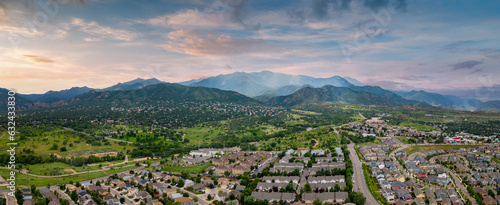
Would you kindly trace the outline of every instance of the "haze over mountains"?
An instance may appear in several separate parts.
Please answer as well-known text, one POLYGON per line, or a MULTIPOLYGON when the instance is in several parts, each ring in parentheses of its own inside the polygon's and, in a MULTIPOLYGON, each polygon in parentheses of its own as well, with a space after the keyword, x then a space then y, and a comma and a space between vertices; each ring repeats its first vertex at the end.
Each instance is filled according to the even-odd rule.
MULTIPOLYGON (((425 107, 433 106, 447 109, 468 110, 500 111, 500 101, 483 102, 476 99, 465 99, 449 95, 443 95, 421 91, 390 91, 377 86, 364 85, 353 78, 336 76, 328 78, 318 78, 302 75, 293 75, 264 71, 260 72, 248 73, 241 72, 182 82, 177 87, 170 83, 168 88, 182 90, 188 87, 201 87, 212 88, 196 94, 196 98, 190 98, 191 100, 202 99, 215 99, 213 93, 219 93, 218 89, 236 92, 260 101, 265 104, 276 106, 288 106, 327 102, 392 106, 398 106, 407 105, 425 107)), ((142 89, 150 89, 151 85, 159 84, 164 82, 156 79, 138 79, 132 81, 120 83, 104 89, 95 89, 87 87, 74 87, 70 89, 58 91, 52 91, 42 94, 18 94, 18 101, 23 109, 29 109, 65 105, 75 101, 74 98, 85 93, 94 93, 112 91, 122 91, 142 89)), ((169 95, 166 89, 162 87, 163 95, 169 95)), ((182 92, 171 92, 179 97, 182 92)), ((240 98, 237 103, 242 103, 246 98, 240 98)), ((5 106, 0 101, 0 107, 5 106)), ((154 94, 162 95, 158 91, 154 94)), ((227 97, 224 93, 219 95, 227 97)))
POLYGON ((325 85, 331 85, 337 87, 347 87, 355 85, 340 76, 335 76, 328 78, 314 78, 309 76, 299 75, 291 75, 279 73, 275 73, 268 71, 261 71, 263 72, 246 73, 240 72, 224 75, 220 75, 203 79, 197 82, 189 82, 180 83, 189 86, 199 86, 222 89, 225 90, 232 90, 251 97, 255 97, 261 95, 272 95, 276 96, 283 95, 287 95, 291 94, 304 86, 317 87, 321 87, 325 85))

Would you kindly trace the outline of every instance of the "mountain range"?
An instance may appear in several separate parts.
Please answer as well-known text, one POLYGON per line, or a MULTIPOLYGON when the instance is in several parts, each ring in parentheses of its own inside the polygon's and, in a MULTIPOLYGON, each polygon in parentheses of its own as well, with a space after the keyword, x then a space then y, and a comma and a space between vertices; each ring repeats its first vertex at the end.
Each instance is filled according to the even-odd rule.
POLYGON ((398 106, 407 105, 423 107, 433 107, 425 103, 405 99, 395 94, 393 95, 386 95, 382 93, 377 94, 365 91, 373 89, 371 86, 358 87, 354 86, 348 87, 337 87, 329 85, 325 85, 324 87, 318 88, 305 87, 290 95, 274 97, 267 101, 266 103, 273 106, 280 106, 289 107, 297 105, 304 105, 314 103, 319 103, 332 102, 336 103, 359 104, 371 105, 388 106, 398 106))
POLYGON ((222 75, 206 78, 196 82, 188 83, 191 81, 180 83, 189 86, 200 86, 235 91, 250 97, 254 97, 262 95, 270 95, 277 96, 288 95, 293 93, 304 86, 317 87, 321 87, 326 85, 330 85, 338 87, 344 87, 355 86, 347 80, 339 76, 335 76, 328 78, 314 78, 309 76, 299 75, 291 75, 279 73, 275 73, 268 71, 263 71, 261 72, 247 73, 241 72, 231 73, 233 74, 222 75))
MULTIPOLYGON (((483 102, 476 99, 466 99, 448 95, 444 95, 422 91, 390 91, 377 86, 367 86, 352 78, 336 76, 325 78, 318 78, 302 75, 293 75, 264 71, 260 72, 248 73, 241 72, 187 81, 176 84, 168 84, 170 89, 185 89, 192 87, 192 92, 198 89, 195 99, 213 99, 220 90, 233 91, 252 98, 241 99, 237 102, 247 101, 253 103, 259 101, 265 104, 276 106, 290 106, 310 103, 335 102, 357 104, 367 104, 393 106, 409 105, 426 107, 431 106, 448 109, 463 110, 479 110, 500 112, 500 101, 483 102)), ((122 91, 150 89, 151 85, 165 83, 156 79, 143 79, 139 78, 128 82, 121 83, 102 89, 94 89, 87 87, 74 87, 70 89, 58 91, 50 91, 43 94, 21 94, 17 95, 19 109, 28 109, 59 106, 74 102, 76 98, 80 99, 82 95, 89 94, 118 92, 122 91)), ((180 97, 189 93, 173 92, 180 97)), ((5 107, 5 102, 0 102, 0 107, 5 107)), ((167 90, 162 89, 165 93, 167 90)))

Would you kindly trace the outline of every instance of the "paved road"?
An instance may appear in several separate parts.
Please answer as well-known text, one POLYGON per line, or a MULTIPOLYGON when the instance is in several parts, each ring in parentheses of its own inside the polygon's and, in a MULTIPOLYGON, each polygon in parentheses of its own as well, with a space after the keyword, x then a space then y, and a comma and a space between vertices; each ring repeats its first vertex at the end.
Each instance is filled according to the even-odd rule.
MULTIPOLYGON (((13 204, 17 204, 17 200, 16 198, 11 196, 6 193, 8 192, 5 192, 4 195, 5 199, 6 197, 6 202, 8 205, 13 204)), ((10 193, 10 190, 9 191, 10 193)))
POLYGON ((354 143, 351 142, 348 147, 349 153, 350 151, 349 157, 352 161, 353 165, 353 176, 355 184, 353 186, 355 191, 363 193, 366 198, 366 202, 365 204, 373 205, 378 204, 380 204, 373 196, 369 190, 367 185, 365 179, 363 171, 362 164, 358 157, 354 148, 354 143))
POLYGON ((51 190, 56 190, 60 197, 64 199, 67 199, 69 201, 70 205, 76 205, 76 203, 64 192, 59 189, 59 187, 53 188, 51 187, 50 191, 51 190))
MULTIPOLYGON (((436 164, 435 161, 435 159, 439 156, 435 156, 431 158, 430 158, 429 162, 438 166, 443 168, 448 174, 452 176, 452 177, 455 182, 456 186, 458 186, 464 195, 470 199, 473 204, 477 204, 474 198, 470 196, 470 195, 466 188, 462 183, 460 178, 457 176, 455 172, 450 170, 444 166, 443 166, 440 164, 436 164)), ((468 167, 468 162, 469 161, 465 160, 466 164, 466 167, 468 167)), ((452 155, 450 154, 447 154, 444 156, 448 155, 452 155)), ((463 197, 461 199, 465 201, 463 197)))
MULTIPOLYGON (((119 192, 116 190, 112 188, 110 190, 111 194, 118 198, 125 198, 125 204, 128 205, 135 205, 135 204, 131 199, 126 196, 121 195, 120 192, 119 192)), ((105 186, 107 190, 107 188, 109 187, 105 186)))
MULTIPOLYGON (((198 197, 198 204, 203 205, 209 205, 210 203, 206 201, 206 198, 207 194, 200 195, 198 196, 188 191, 183 188, 182 187, 182 191, 183 191, 189 194, 190 198, 192 198, 192 200, 195 196, 198 197)), ((214 196, 213 194, 212 196, 214 196)))

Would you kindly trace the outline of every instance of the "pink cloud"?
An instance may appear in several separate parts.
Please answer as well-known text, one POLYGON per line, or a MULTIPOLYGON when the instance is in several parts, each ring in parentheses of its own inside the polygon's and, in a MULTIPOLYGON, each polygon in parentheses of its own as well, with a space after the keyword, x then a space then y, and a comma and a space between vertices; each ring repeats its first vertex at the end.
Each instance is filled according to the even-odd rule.
POLYGON ((167 34, 168 42, 161 47, 166 50, 174 52, 200 56, 227 56, 247 54, 274 53, 284 50, 278 46, 269 44, 269 43, 262 39, 251 38, 247 39, 239 38, 234 38, 228 35, 223 34, 203 33, 199 33, 187 30, 176 30, 167 34))

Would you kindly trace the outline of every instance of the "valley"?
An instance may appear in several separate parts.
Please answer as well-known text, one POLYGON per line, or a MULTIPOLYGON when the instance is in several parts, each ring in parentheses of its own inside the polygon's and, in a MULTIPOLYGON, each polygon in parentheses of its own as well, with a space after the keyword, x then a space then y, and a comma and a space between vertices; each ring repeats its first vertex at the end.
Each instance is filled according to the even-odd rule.
MULTIPOLYGON (((127 204, 139 204, 154 200, 167 204, 176 202, 170 198, 180 191, 185 200, 219 204, 225 201, 252 200, 256 203, 276 201, 316 203, 315 197, 321 196, 323 201, 385 204, 400 201, 420 202, 419 198, 390 198, 399 194, 386 190, 386 183, 379 179, 375 165, 383 164, 390 169, 396 163, 407 167, 403 174, 391 169, 385 179, 389 183, 410 182, 417 171, 408 169, 409 163, 421 154, 432 156, 454 150, 487 152, 496 153, 500 123, 500 116, 496 112, 448 110, 422 102, 406 99, 399 95, 376 87, 337 87, 326 85, 319 88, 303 87, 289 95, 274 97, 262 102, 236 92, 204 87, 195 87, 151 81, 137 81, 115 85, 113 89, 93 90, 41 107, 36 103, 19 105, 16 134, 17 164, 13 170, 5 168, 9 160, 8 153, 0 153, 0 175, 5 181, 14 170, 19 193, 15 198, 16 202, 31 201, 27 196, 45 188, 61 193, 60 202, 74 204, 90 199, 74 196, 73 191, 90 197, 94 201, 103 203, 106 198, 120 200, 127 204), (321 178, 332 180, 325 184, 318 184, 315 180, 321 178), (272 181, 283 179, 279 187, 271 186, 272 181), (151 83, 142 87, 136 83, 151 83), (104 190, 95 193, 91 190, 104 190), (333 195, 323 196, 327 192, 333 195)), ((9 149, 6 127, 1 127, 0 149, 9 149)), ((480 200, 470 195, 466 198, 462 196, 460 200, 464 203, 480 200)), ((49 97, 20 95, 27 101, 49 97)), ((0 114, 0 120, 7 120, 5 112, 0 114)), ((6 180, 0 188, 7 192, 6 180)), ((436 171, 428 170, 429 176, 436 171)), ((461 180, 454 177, 446 180, 461 180)), ((425 183, 416 187, 425 188, 425 183)))

